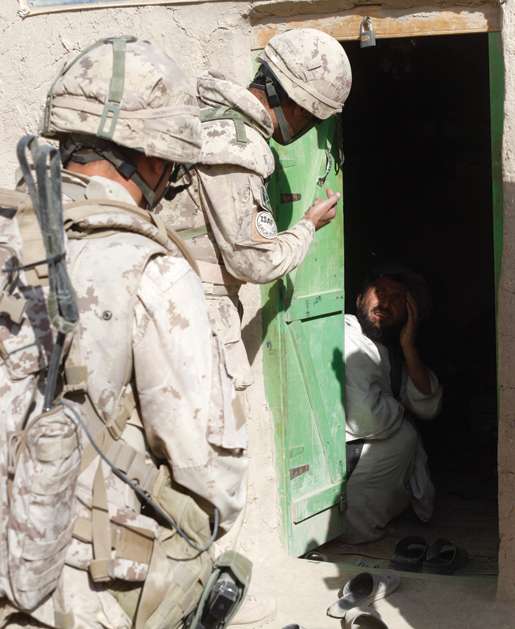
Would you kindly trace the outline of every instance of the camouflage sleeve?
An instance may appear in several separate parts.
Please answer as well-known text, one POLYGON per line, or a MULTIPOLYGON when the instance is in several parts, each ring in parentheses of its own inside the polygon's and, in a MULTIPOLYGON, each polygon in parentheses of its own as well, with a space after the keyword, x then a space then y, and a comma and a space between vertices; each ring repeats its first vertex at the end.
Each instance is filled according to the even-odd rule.
POLYGON ((211 426, 218 423, 224 409, 215 407, 213 393, 218 366, 213 364, 212 335, 202 288, 199 280, 183 259, 160 256, 150 261, 142 278, 135 308, 133 347, 135 376, 142 420, 149 446, 155 456, 169 463, 175 481, 219 509, 223 526, 227 529, 244 506, 246 457, 242 457, 241 451, 218 448, 211 444, 208 438, 211 426))
POLYGON ((204 166, 198 168, 200 193, 215 238, 220 249, 226 267, 230 274, 241 280, 256 283, 267 283, 283 276, 297 267, 304 260, 314 236, 314 226, 310 220, 302 219, 289 230, 278 233, 263 179, 259 176, 243 168, 225 166, 204 166))

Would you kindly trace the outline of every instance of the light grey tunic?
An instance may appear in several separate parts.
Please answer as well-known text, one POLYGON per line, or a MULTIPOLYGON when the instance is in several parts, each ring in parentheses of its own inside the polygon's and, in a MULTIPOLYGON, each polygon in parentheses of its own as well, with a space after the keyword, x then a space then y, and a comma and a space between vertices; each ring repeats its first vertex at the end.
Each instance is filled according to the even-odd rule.
POLYGON ((358 320, 353 315, 345 315, 345 354, 346 374, 345 397, 347 441, 365 439, 361 457, 346 486, 347 507, 344 515, 345 525, 344 539, 349 543, 361 543, 380 538, 391 519, 398 515, 411 503, 417 515, 425 522, 433 515, 434 490, 427 465, 427 457, 417 432, 408 419, 409 413, 421 419, 432 419, 440 410, 442 389, 434 373, 430 372, 431 393, 426 395, 419 391, 403 369, 399 401, 393 396, 390 381, 390 364, 387 347, 369 339, 362 331, 358 320))

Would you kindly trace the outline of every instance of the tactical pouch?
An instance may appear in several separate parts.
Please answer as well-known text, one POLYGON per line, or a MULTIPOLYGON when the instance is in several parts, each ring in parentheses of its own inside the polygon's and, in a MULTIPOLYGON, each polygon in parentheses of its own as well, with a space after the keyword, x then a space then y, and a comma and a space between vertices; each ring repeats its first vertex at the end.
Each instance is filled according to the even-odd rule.
MULTIPOLYGON (((196 608, 213 568, 213 562, 209 551, 199 552, 192 548, 176 530, 160 526, 158 537, 154 541, 153 550, 143 588, 125 590, 114 587, 111 592, 125 612, 131 617, 135 618, 134 629, 183 629, 185 618, 196 608)), ((198 545, 206 545, 211 535, 208 515, 201 509, 193 498, 172 488, 170 476, 167 467, 163 465, 151 495, 177 524, 181 531, 198 545)))
POLYGON ((7 526, 9 576, 13 597, 18 607, 25 610, 34 609, 49 594, 55 589, 63 568, 67 548, 71 541, 75 507, 75 489, 80 467, 81 455, 80 435, 74 423, 66 416, 63 406, 59 405, 47 412, 32 418, 24 430, 11 436, 9 445, 10 473, 10 510, 7 526))
POLYGON ((196 610, 191 616, 186 624, 189 629, 224 629, 238 610, 243 602, 250 582, 252 571, 252 563, 245 557, 234 551, 226 551, 216 560, 215 565, 196 610))

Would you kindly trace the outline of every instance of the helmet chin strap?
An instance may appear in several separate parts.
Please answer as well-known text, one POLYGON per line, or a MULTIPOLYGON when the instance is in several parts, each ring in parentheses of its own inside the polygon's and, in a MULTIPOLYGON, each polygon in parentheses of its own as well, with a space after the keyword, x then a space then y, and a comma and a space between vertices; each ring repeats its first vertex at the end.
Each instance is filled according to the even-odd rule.
POLYGON ((277 78, 264 62, 263 65, 265 78, 264 87, 269 106, 274 110, 281 134, 282 141, 281 145, 289 145, 310 130, 312 125, 299 130, 297 133, 293 134, 284 112, 276 85, 277 78))
POLYGON ((153 209, 159 201, 154 191, 143 179, 137 170, 136 166, 131 162, 120 148, 115 146, 111 143, 96 137, 80 137, 72 135, 69 140, 61 144, 61 155, 62 163, 66 164, 70 158, 76 163, 85 164, 96 161, 105 160, 112 164, 120 175, 125 179, 133 182, 141 191, 147 205, 147 209, 153 209))
POLYGON ((271 76, 267 74, 265 81, 265 92, 267 96, 268 102, 274 111, 280 129, 283 142, 284 145, 290 144, 294 138, 292 135, 290 127, 284 114, 280 99, 273 80, 271 76))

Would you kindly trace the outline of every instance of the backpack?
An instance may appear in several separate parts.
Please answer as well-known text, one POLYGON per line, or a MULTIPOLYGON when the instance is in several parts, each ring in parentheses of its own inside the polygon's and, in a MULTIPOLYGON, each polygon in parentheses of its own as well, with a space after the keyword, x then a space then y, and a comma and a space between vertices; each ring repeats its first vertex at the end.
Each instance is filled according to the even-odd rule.
POLYGON ((31 610, 53 591, 61 574, 73 527, 74 495, 81 459, 81 433, 63 405, 54 403, 56 383, 66 349, 78 319, 78 313, 64 263, 64 233, 60 200, 59 157, 57 150, 49 146, 37 147, 32 136, 25 136, 18 145, 18 154, 25 176, 28 168, 27 149, 33 153, 38 182, 37 186, 29 170, 27 179, 30 195, 0 189, 0 265, 1 273, 0 296, 0 408, 2 420, 0 427, 0 595, 6 596, 20 609, 31 610))

